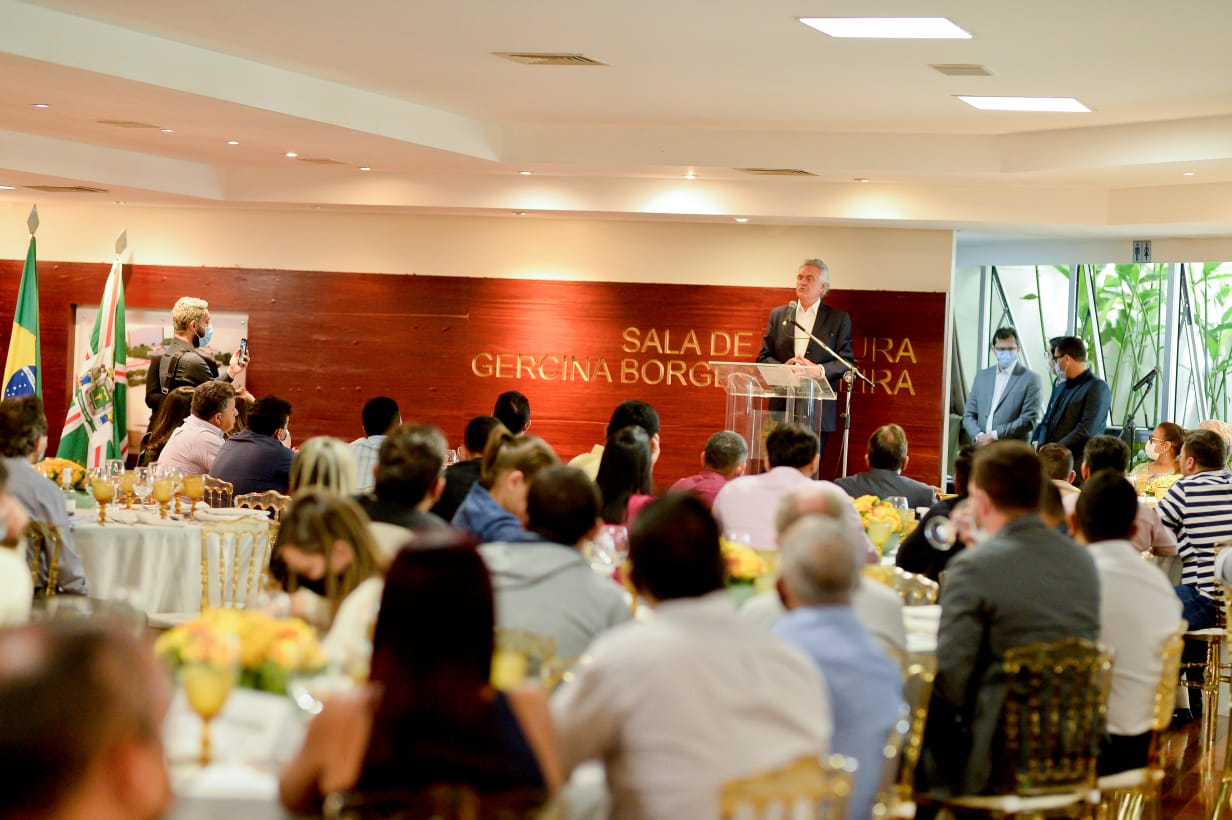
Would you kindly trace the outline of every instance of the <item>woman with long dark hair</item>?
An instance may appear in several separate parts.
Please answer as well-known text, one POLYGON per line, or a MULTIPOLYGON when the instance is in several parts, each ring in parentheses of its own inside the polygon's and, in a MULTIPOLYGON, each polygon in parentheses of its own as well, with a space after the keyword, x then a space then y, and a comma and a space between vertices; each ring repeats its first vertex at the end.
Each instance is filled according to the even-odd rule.
POLYGON ((156 463, 161 452, 174 431, 190 413, 194 387, 184 386, 170 391, 164 398, 142 442, 137 466, 148 466, 156 463))
POLYGON ((652 462, 650 439, 645 430, 639 426, 631 425, 616 431, 606 443, 596 479, 603 499, 601 515, 605 523, 629 525, 643 506, 653 499, 652 462))
POLYGON ((370 680, 363 687, 330 699, 311 725, 300 753, 281 774, 281 802, 294 812, 315 812, 324 796, 335 791, 385 792, 418 790, 439 783, 466 784, 482 794, 526 788, 543 790, 544 797, 559 786, 561 774, 545 693, 538 689, 495 691, 489 683, 494 639, 494 610, 491 586, 484 563, 469 539, 460 546, 458 533, 430 534, 399 554, 388 572, 375 631, 370 680))

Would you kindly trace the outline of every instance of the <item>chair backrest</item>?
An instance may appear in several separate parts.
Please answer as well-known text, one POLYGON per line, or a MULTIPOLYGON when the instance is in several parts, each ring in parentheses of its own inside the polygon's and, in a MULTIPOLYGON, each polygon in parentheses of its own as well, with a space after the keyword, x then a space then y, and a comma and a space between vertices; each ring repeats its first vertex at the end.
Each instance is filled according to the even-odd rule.
POLYGON ((492 665, 492 684, 498 688, 507 689, 518 685, 528 678, 538 679, 555 659, 557 643, 551 638, 521 630, 497 628, 495 632, 495 647, 492 665))
POLYGON ((204 478, 204 500, 213 508, 231 507, 234 488, 232 483, 207 475, 204 478))
POLYGON ((542 789, 520 788, 499 792, 479 792, 467 785, 444 783, 417 790, 386 790, 371 792, 354 791, 333 793, 325 799, 321 815, 328 820, 487 820, 494 817, 503 820, 529 820, 540 817, 548 797, 542 789))
POLYGON ((202 610, 210 607, 212 585, 216 591, 217 606, 238 606, 254 600, 261 589, 262 576, 270 561, 270 521, 262 518, 243 518, 224 522, 201 522, 201 562, 202 610), (215 583, 211 585, 211 571, 216 569, 215 583))
POLYGON ((45 596, 53 596, 57 593, 60 553, 63 542, 61 531, 55 524, 43 521, 31 520, 25 530, 32 580, 35 589, 39 584, 40 557, 45 553, 47 557, 47 581, 45 589, 45 596))
POLYGON ((777 769, 749 777, 728 781, 722 784, 719 797, 720 817, 724 820, 749 820, 753 818, 805 816, 822 820, 841 820, 846 817, 848 800, 851 792, 855 761, 839 754, 824 759, 814 756, 803 757, 777 769), (807 814, 799 812, 801 806, 808 808, 807 814))
POLYGON ((1005 791, 1021 795, 1044 794, 1095 785, 1096 761, 1104 726, 1112 663, 1110 651, 1098 644, 1076 637, 1049 643, 1039 643, 1006 651, 1003 666, 1007 690, 1003 708, 1004 774, 1006 782, 1000 784, 1005 791))
POLYGON ((915 787, 915 771, 921 755, 930 699, 936 675, 935 656, 930 663, 911 663, 904 673, 904 690, 905 714, 896 727, 887 746, 886 766, 883 772, 882 787, 879 793, 881 802, 886 805, 894 801, 911 802, 915 787), (900 737, 901 751, 891 760, 889 756, 889 749, 896 735, 900 737))
POLYGON ((906 606, 931 605, 937 602, 939 590, 938 583, 921 574, 911 573, 895 566, 869 565, 862 570, 864 577, 878 582, 895 590, 900 596, 906 606))
POLYGON ((270 490, 263 492, 242 494, 233 498, 234 507, 263 510, 270 515, 271 523, 271 543, 276 541, 281 519, 290 501, 290 496, 274 490, 270 490))
POLYGON ((1170 728, 1174 711, 1176 690, 1178 686, 1185 632, 1188 625, 1182 622, 1176 631, 1165 640, 1161 650, 1163 662, 1160 682, 1155 694, 1154 705, 1154 715, 1152 728, 1158 733, 1170 728))

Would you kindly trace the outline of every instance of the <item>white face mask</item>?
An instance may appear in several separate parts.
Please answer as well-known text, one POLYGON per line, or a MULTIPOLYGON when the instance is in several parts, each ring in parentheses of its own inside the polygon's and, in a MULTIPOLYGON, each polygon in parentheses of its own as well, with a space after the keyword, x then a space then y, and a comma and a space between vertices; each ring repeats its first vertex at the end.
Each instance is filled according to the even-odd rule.
POLYGON ((1160 447, 1154 442, 1148 441, 1144 448, 1145 453, 1150 460, 1157 461, 1160 455, 1160 447))

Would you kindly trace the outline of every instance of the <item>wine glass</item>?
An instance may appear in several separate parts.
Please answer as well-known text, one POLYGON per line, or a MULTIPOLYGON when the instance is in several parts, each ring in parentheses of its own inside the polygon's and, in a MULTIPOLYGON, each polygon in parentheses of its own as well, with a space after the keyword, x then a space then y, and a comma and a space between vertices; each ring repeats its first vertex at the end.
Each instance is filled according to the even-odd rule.
POLYGON ((955 526, 949 518, 943 515, 938 515, 928 520, 924 527, 924 536, 931 546, 938 551, 948 551, 952 549, 957 539, 957 531, 955 526))
POLYGON ((185 661, 179 672, 179 678, 189 705, 203 721, 199 764, 204 767, 210 762, 210 722, 221 710, 239 677, 240 657, 238 636, 229 634, 201 633, 192 637, 181 655, 185 661))
POLYGON ((183 477, 183 489, 184 495, 188 497, 191 503, 190 512, 190 517, 195 516, 195 506, 202 498, 204 494, 204 475, 200 474, 188 475, 183 477))
MULTIPOLYGON (((107 473, 115 489, 114 497, 119 495, 119 487, 121 478, 125 470, 125 462, 121 459, 110 459, 106 461, 107 473)), ((118 505, 118 498, 116 502, 118 505)))
POLYGON ((593 570, 605 575, 612 575, 618 567, 622 565, 628 554, 628 531, 623 525, 604 524, 599 530, 591 541, 590 558, 589 562, 593 570))
POLYGON ((171 480, 175 504, 174 511, 177 516, 181 515, 181 504, 180 491, 183 486, 184 476, 183 471, 176 469, 172 469, 163 474, 171 480))
POLYGON ((121 474, 119 482, 120 490, 124 493, 125 499, 125 510, 131 510, 132 506, 136 477, 135 471, 127 470, 121 474))
POLYGON ((889 540, 892 533, 893 526, 891 522, 885 519, 878 518, 869 521, 866 528, 869 539, 876 547, 879 554, 884 554, 884 549, 889 540))
POLYGON ((154 471, 152 467, 139 467, 135 472, 135 480, 133 486, 134 491, 142 505, 146 504, 153 489, 154 471))
POLYGON ((98 504, 99 524, 103 526, 105 522, 106 504, 115 497, 115 488, 107 468, 96 468, 91 471, 91 490, 94 498, 98 504))
POLYGON ((160 519, 167 519, 167 514, 168 506, 174 492, 174 481, 171 477, 164 475, 159 475, 152 483, 152 489, 154 497, 158 503, 160 510, 160 519))

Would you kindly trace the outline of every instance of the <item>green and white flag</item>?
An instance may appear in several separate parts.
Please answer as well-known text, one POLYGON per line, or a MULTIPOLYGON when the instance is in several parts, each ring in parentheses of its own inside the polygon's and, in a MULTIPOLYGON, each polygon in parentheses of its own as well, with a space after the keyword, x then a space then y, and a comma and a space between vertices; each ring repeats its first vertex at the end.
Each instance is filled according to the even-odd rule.
POLYGON ((127 396, 127 350, 124 290, 120 257, 118 252, 109 274, 84 360, 78 363, 73 386, 73 392, 57 454, 87 467, 103 466, 108 459, 127 458, 128 436, 126 420, 127 396))

